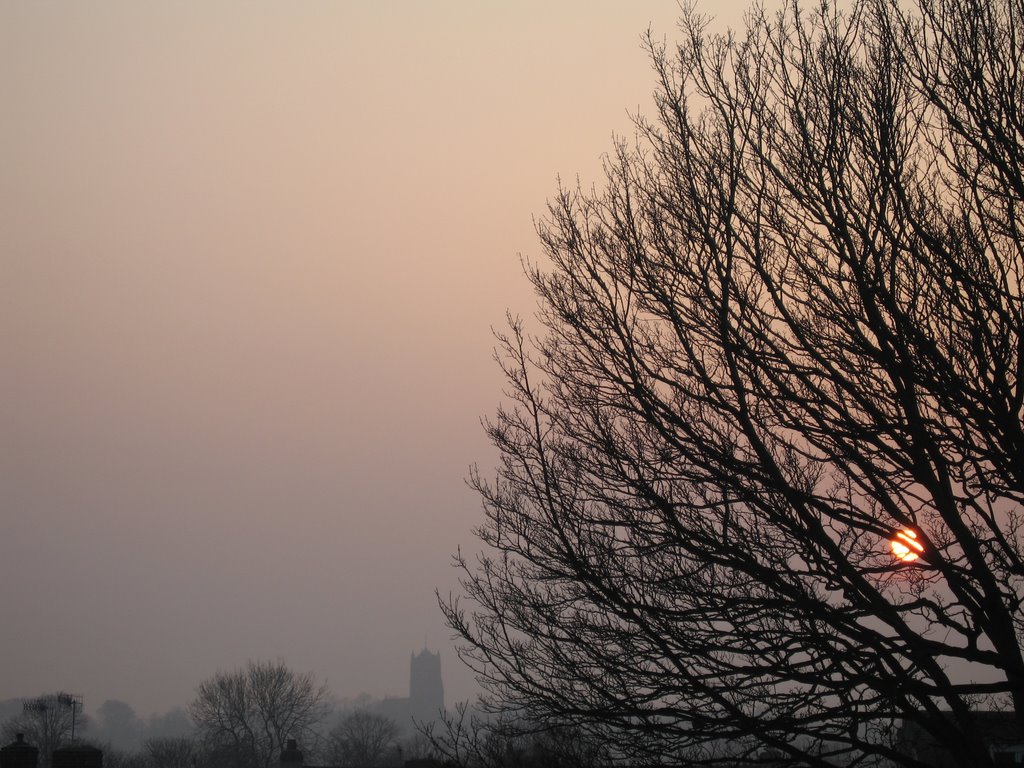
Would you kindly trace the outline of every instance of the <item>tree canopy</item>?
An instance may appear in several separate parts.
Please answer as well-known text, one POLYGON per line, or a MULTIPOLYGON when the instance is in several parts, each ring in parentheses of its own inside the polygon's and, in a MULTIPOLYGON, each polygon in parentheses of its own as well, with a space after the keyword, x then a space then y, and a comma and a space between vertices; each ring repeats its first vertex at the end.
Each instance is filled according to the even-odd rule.
POLYGON ((974 710, 980 702, 1011 707, 1024 719, 1022 495, 1024 490, 1021 279, 1024 247, 1018 215, 1024 194, 1024 1, 1011 0, 855 0, 846 6, 787 4, 780 12, 752 11, 743 34, 712 34, 696 13, 684 12, 677 45, 647 39, 657 79, 655 118, 638 120, 638 141, 616 146, 601 189, 561 189, 538 228, 545 257, 527 268, 541 306, 537 336, 513 319, 499 346, 509 401, 486 426, 502 458, 493 478, 476 471, 471 479, 484 501, 483 556, 462 561, 464 593, 442 603, 493 708, 543 726, 573 725, 614 744, 619 756, 653 761, 738 763, 772 754, 814 765, 879 762, 923 766, 892 730, 901 723, 920 729, 965 767, 992 762, 974 710), (921 546, 917 560, 899 561, 889 542, 901 530, 921 546))
POLYGON ((280 755, 288 740, 293 738, 310 748, 315 747, 318 738, 314 728, 326 714, 327 691, 325 685, 317 685, 311 673, 296 673, 281 662, 250 661, 245 667, 231 672, 219 672, 199 685, 196 698, 188 709, 208 756, 215 764, 237 768, 270 768, 277 765, 280 755))
POLYGON ((330 732, 326 752, 331 763, 349 768, 375 768, 383 764, 388 756, 388 752, 397 749, 401 730, 396 722, 387 716, 365 710, 355 710, 346 714, 330 732))

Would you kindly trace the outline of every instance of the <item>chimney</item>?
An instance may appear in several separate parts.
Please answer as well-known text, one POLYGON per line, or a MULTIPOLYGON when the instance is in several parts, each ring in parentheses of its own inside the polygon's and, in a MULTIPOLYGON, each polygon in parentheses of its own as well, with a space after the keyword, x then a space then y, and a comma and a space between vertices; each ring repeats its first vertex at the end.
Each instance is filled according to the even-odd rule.
POLYGON ((285 749, 282 750, 280 758, 280 766, 302 766, 304 758, 302 751, 298 749, 296 739, 288 739, 285 749))

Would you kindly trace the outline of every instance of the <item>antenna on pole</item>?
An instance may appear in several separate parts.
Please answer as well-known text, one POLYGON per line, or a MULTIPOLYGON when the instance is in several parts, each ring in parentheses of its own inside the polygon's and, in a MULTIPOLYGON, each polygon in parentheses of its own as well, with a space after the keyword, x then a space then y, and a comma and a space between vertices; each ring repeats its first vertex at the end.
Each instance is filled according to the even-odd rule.
POLYGON ((72 715, 71 740, 73 744, 77 738, 75 734, 77 714, 83 707, 83 696, 80 694, 71 694, 60 691, 57 695, 57 699, 64 707, 70 707, 72 715))
POLYGON ((56 708, 69 708, 71 712, 71 741, 74 742, 76 738, 76 731, 77 713, 83 709, 83 696, 79 694, 71 694, 64 692, 59 692, 55 694, 47 695, 23 702, 23 711, 45 713, 56 708))

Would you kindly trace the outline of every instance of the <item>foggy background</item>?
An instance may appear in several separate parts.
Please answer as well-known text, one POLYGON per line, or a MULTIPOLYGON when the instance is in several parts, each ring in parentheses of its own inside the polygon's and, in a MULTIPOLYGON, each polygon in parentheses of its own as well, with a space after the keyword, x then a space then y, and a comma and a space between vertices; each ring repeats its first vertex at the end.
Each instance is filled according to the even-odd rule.
MULTIPOLYGON (((0 3, 0 418, 0 700, 61 689, 83 694, 89 712, 108 699, 123 700, 142 717, 188 703, 202 679, 255 658, 282 659, 297 672, 311 671, 339 697, 406 695, 410 652, 426 646, 441 649, 447 704, 474 694, 472 679, 458 664, 432 592, 457 586, 449 558, 459 545, 471 551, 480 504, 463 483, 470 463, 494 460, 479 423, 502 399, 490 328, 503 325, 506 308, 528 317, 536 307, 518 257, 539 255, 532 220, 564 181, 600 182, 600 163, 615 133, 633 136, 628 112, 647 111, 655 82, 639 39, 647 26, 671 38, 679 8, 673 0, 376 2, 11 2, 0 3)), ((735 26, 745 2, 705 8, 735 26)))

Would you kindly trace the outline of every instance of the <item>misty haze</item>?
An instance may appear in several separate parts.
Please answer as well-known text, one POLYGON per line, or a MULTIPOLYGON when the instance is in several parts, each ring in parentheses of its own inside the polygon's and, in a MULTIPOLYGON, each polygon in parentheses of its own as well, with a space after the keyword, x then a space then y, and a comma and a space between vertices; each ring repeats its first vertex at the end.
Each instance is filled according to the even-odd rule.
POLYGON ((0 768, 600 768, 674 766, 981 768, 1024 763, 1024 236, 1019 214, 1024 201, 1024 0, 938 0, 691 4, 660 0, 255 3, 10 2, 0 4, 0 608, 0 768))
POLYGON ((0 156, 0 335, 5 363, 0 385, 0 483, 3 506, 0 700, 64 690, 83 694, 91 718, 105 701, 125 702, 144 720, 188 705, 202 679, 254 659, 278 659, 326 680, 338 698, 404 696, 411 651, 440 649, 450 702, 474 695, 472 676, 457 663, 434 593, 456 587, 450 557, 459 547, 472 548, 480 501, 464 486, 470 463, 493 460, 479 421, 501 398, 491 333, 509 307, 528 312, 533 305, 518 257, 537 251, 532 219, 555 188, 557 175, 597 174, 613 132, 630 130, 628 113, 651 91, 649 64, 638 43, 649 23, 670 31, 679 10, 673 1, 637 3, 347 3, 301 6, 103 3, 86 5, 4 3, 0 11, 0 94, 5 105, 0 156))

